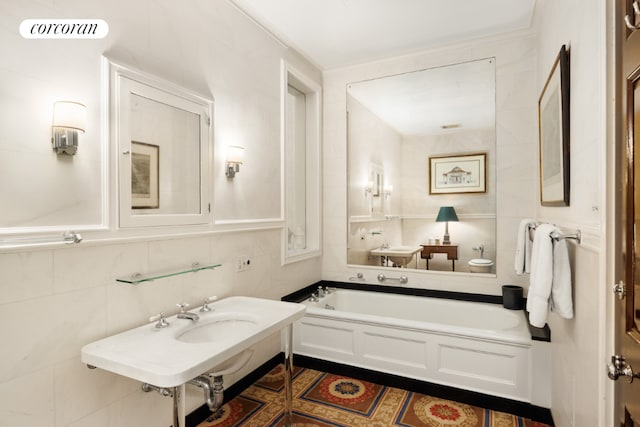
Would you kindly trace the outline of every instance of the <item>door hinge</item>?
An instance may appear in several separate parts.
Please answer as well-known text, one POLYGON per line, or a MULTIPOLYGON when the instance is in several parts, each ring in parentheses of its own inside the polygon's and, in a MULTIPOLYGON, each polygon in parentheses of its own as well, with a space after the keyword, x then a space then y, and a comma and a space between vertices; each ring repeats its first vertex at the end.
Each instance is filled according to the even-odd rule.
POLYGON ((208 212, 211 213, 211 205, 212 204, 208 203, 208 212))
POLYGON ((211 118, 209 117, 207 117, 207 125, 210 126, 211 124, 211 118))
POLYGON ((618 298, 620 300, 624 299, 626 295, 626 286, 622 280, 613 286, 612 290, 613 292, 618 298))

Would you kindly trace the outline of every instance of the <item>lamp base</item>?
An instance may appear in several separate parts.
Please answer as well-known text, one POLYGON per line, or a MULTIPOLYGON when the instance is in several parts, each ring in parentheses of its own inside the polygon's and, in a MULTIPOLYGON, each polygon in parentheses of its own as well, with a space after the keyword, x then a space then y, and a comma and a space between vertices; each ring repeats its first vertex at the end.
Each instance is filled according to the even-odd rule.
POLYGON ((450 237, 448 230, 448 221, 446 221, 445 224, 445 232, 443 237, 443 241, 442 243, 443 245, 447 245, 451 244, 450 237))

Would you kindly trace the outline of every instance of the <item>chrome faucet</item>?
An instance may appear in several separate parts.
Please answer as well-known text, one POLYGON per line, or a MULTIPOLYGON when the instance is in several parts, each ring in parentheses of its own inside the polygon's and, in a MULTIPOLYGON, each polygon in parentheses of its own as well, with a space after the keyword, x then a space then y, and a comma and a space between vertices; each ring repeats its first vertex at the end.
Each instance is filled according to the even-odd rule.
POLYGON ((485 250, 484 244, 480 244, 476 247, 472 247, 473 250, 479 250, 480 252, 480 258, 484 258, 484 248, 485 250))
POLYGON ((187 303, 184 303, 180 304, 176 304, 180 309, 180 313, 177 314, 177 318, 180 319, 186 319, 191 320, 195 322, 199 320, 199 315, 195 313, 191 312, 187 312, 186 309, 190 305, 187 303))

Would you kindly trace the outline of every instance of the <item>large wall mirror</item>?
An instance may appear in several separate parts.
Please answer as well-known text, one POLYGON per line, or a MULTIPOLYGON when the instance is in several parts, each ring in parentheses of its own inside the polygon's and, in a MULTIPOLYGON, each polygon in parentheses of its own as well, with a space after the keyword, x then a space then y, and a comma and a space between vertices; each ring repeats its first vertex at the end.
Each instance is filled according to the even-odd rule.
POLYGON ((348 264, 411 269, 481 273, 495 273, 496 235, 495 58, 484 59, 353 83, 347 85, 349 213, 348 264))
POLYGON ((116 118, 115 142, 118 170, 119 226, 123 227, 200 224, 207 224, 210 220, 209 159, 211 140, 210 135, 211 101, 177 86, 115 64, 111 63, 113 113, 116 118))

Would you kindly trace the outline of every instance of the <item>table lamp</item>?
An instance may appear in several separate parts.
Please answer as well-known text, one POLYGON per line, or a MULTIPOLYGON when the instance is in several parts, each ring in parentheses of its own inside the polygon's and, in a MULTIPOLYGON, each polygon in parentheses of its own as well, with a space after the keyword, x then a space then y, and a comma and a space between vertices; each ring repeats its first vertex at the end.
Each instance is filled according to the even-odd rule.
POLYGON ((442 206, 439 210, 436 220, 436 222, 445 222, 445 233, 443 239, 443 244, 449 244, 451 243, 449 234, 448 229, 448 221, 458 221, 458 218, 456 214, 455 209, 451 206, 442 206))

